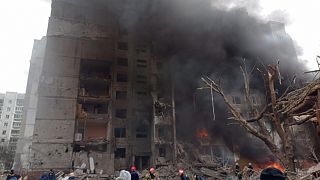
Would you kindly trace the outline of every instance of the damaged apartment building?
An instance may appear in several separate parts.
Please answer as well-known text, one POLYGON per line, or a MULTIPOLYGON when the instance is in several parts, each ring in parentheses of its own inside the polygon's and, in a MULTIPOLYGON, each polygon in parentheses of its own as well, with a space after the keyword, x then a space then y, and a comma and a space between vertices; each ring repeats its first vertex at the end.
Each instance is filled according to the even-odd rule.
POLYGON ((43 51, 42 64, 37 70, 42 73, 34 73, 36 77, 28 79, 28 87, 36 88, 26 92, 30 102, 36 102, 33 109, 26 107, 26 117, 33 118, 28 125, 33 128, 25 126, 21 139, 21 144, 26 151, 18 153, 16 157, 16 163, 17 167, 34 171, 41 171, 51 169, 68 170, 74 167, 81 167, 94 172, 109 173, 135 165, 140 169, 158 165, 171 164, 175 162, 175 125, 173 96, 170 77, 167 65, 153 55, 151 43, 140 41, 129 32, 119 26, 118 21, 107 9, 108 1, 64 0, 53 0, 51 16, 49 22, 47 34, 42 44, 43 51), (165 84, 166 88, 158 88, 165 84))

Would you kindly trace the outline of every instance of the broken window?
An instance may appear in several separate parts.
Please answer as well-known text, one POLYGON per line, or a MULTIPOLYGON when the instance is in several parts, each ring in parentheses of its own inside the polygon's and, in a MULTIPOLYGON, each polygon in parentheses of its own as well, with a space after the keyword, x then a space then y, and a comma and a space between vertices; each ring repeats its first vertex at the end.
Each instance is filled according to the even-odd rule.
POLYGON ((118 42, 118 49, 121 50, 128 50, 128 43, 124 42, 118 42))
POLYGON ((128 76, 129 75, 125 74, 118 73, 117 76, 117 82, 128 82, 128 76))
POLYGON ((2 133, 2 135, 5 135, 6 134, 6 130, 3 130, 2 133))
POLYGON ((143 125, 137 128, 136 129, 136 138, 147 138, 147 134, 148 134, 147 130, 147 126, 143 125))
POLYGON ((7 107, 7 111, 10 111, 12 109, 9 107, 7 107))
POLYGON ((119 100, 126 100, 127 98, 127 91, 116 91, 116 99, 119 100))
POLYGON ((9 119, 11 117, 8 115, 6 115, 6 119, 9 119))
POLYGON ((128 66, 128 59, 126 58, 117 58, 117 65, 120 66, 128 66))
POLYGON ((80 71, 80 75, 83 77, 99 78, 106 79, 110 79, 111 75, 110 70, 111 64, 109 61, 103 60, 97 60, 85 59, 81 59, 80 71))
POLYGON ((232 96, 232 100, 233 104, 241 104, 241 98, 237 96, 232 96))
POLYGON ((166 148, 164 147, 159 147, 159 157, 166 157, 166 148))
POLYGON ((82 108, 86 113, 101 114, 107 114, 108 112, 108 103, 104 103, 92 102, 87 102, 82 104, 82 108))
POLYGON ((115 112, 115 116, 118 118, 124 119, 127 118, 127 109, 116 109, 115 112))
POLYGON ((116 148, 115 155, 115 157, 116 159, 121 158, 125 158, 126 156, 126 148, 116 148))
POLYGON ((147 61, 142 59, 137 59, 136 62, 136 66, 139 67, 146 68, 147 66, 147 61))
POLYGON ((114 131, 115 138, 125 138, 126 136, 126 129, 124 128, 115 128, 114 131))

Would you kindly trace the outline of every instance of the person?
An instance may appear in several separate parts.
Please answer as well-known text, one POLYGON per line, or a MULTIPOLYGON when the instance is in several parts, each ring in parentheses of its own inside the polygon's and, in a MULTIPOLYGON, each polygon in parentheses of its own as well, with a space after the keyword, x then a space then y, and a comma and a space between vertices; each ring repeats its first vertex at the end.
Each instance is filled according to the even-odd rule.
POLYGON ((131 180, 139 180, 139 173, 138 175, 137 170, 135 166, 131 166, 130 170, 131 176, 131 180))
POLYGON ((182 180, 190 180, 188 176, 185 174, 183 169, 179 169, 178 173, 179 171, 179 175, 181 179, 182 180))
POLYGON ((6 180, 21 180, 21 176, 14 173, 14 172, 13 168, 10 172, 11 173, 7 176, 6 180))
POLYGON ((240 169, 240 167, 238 163, 236 163, 235 168, 235 176, 239 179, 237 180, 242 180, 242 173, 240 169))
POLYGON ((118 180, 131 180, 131 176, 130 172, 129 172, 125 170, 121 170, 119 175, 120 176, 115 179, 118 180))
POLYGON ((158 180, 158 176, 155 170, 155 168, 151 167, 153 168, 150 168, 148 173, 145 175, 145 179, 148 180, 152 180, 153 179, 158 180))
POLYGON ((247 171, 248 177, 252 177, 254 173, 254 172, 253 168, 252 163, 249 162, 247 169, 247 171))

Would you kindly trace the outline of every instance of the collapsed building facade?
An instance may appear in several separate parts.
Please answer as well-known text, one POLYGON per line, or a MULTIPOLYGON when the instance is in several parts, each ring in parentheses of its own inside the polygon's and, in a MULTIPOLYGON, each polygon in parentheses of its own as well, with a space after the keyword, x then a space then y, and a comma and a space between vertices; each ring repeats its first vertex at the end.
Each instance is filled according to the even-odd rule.
MULTIPOLYGON (((209 133, 200 139, 201 150, 203 159, 211 158, 216 154, 223 157, 223 152, 230 150, 226 155, 229 162, 231 156, 248 151, 248 141, 239 140, 244 138, 238 134, 230 141, 230 137, 239 132, 225 126, 227 117, 221 107, 216 109, 216 121, 212 121, 211 100, 206 104, 195 104, 191 96, 199 85, 198 80, 203 74, 222 73, 227 80, 230 93, 237 93, 229 98, 240 108, 245 107, 240 89, 242 79, 234 73, 234 67, 238 68, 238 59, 248 56, 248 63, 254 64, 256 56, 262 57, 264 62, 268 63, 278 58, 287 63, 291 57, 293 63, 288 63, 288 70, 298 67, 296 54, 290 37, 286 34, 283 24, 274 22, 267 24, 252 24, 249 15, 238 11, 234 14, 239 20, 225 18, 220 14, 214 14, 217 19, 212 18, 213 26, 206 25, 210 22, 204 21, 203 32, 197 27, 199 19, 190 19, 190 28, 182 24, 176 28, 175 23, 168 23, 165 14, 164 19, 159 18, 155 27, 142 26, 147 33, 153 32, 154 39, 142 38, 124 27, 119 21, 130 21, 131 12, 133 17, 137 9, 117 5, 118 0, 54 0, 46 38, 36 45, 34 59, 29 76, 26 102, 29 106, 25 110, 24 130, 21 137, 15 164, 24 169, 39 171, 51 169, 69 170, 74 167, 86 168, 93 172, 113 173, 114 170, 125 169, 134 164, 140 169, 152 166, 175 164, 176 152, 176 129, 179 135, 185 139, 193 140, 190 136, 196 137, 197 129, 205 128, 209 133), (180 107, 177 113, 179 121, 176 128, 174 92, 178 92, 176 100, 180 107), (130 19, 121 19, 112 11, 126 12, 130 19), (227 24, 219 24, 220 18, 227 24), (263 27, 261 31, 256 25, 263 27), (259 37, 252 41, 251 37, 259 37), (192 110, 192 104, 197 107, 192 110), (162 34, 158 34, 157 27, 162 34), (234 148, 228 144, 235 144, 234 148)), ((259 107, 263 104, 264 95, 258 94, 253 103, 259 107)), ((160 11, 167 8, 155 4, 157 10, 149 6, 150 11, 160 11)), ((182 1, 172 1, 174 5, 189 4, 182 1)), ((170 20, 177 16, 168 13, 170 20)), ((203 95, 210 98, 210 93, 203 95)), ((162 1, 153 2, 165 2, 170 7, 170 3, 162 1)), ((197 13, 191 15, 197 17, 197 13)))
MULTIPOLYGON (((166 68, 153 54, 151 44, 138 40, 128 32, 117 25, 117 19, 103 8, 109 4, 100 2, 100 8, 94 3, 86 1, 54 0, 52 4, 52 8, 43 55, 41 71, 38 78, 29 78, 28 86, 37 81, 40 82, 35 86, 37 95, 36 111, 29 114, 35 113, 32 134, 26 134, 22 139, 26 151, 18 153, 16 159, 16 164, 22 168, 37 171, 52 169, 68 170, 78 166, 84 166, 91 171, 109 173, 135 165, 140 169, 156 165, 173 163, 175 156, 175 143, 174 112, 173 96, 170 83, 160 91, 158 87, 168 76, 166 68)), ((31 130, 25 126, 26 132, 31 130)))

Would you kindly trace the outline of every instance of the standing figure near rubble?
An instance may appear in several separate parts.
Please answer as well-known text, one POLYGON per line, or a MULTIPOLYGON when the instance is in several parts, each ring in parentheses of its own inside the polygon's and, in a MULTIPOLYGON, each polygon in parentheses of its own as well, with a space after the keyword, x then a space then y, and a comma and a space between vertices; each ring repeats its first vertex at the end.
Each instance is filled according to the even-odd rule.
POLYGON ((238 163, 236 163, 235 168, 235 176, 239 179, 237 180, 242 180, 242 172, 238 163))
POLYGON ((249 163, 247 169, 247 173, 249 178, 251 178, 253 176, 254 172, 253 168, 252 163, 249 163))
POLYGON ((145 180, 154 180, 152 179, 156 180, 159 180, 158 174, 156 173, 155 168, 151 167, 153 168, 150 168, 149 172, 145 175, 145 180))
POLYGON ((139 175, 135 166, 133 166, 129 169, 131 170, 130 174, 131 172, 131 180, 139 180, 139 175))
POLYGON ((184 170, 180 169, 179 170, 179 175, 181 178, 181 180, 190 180, 188 176, 186 174, 185 176, 184 170))

